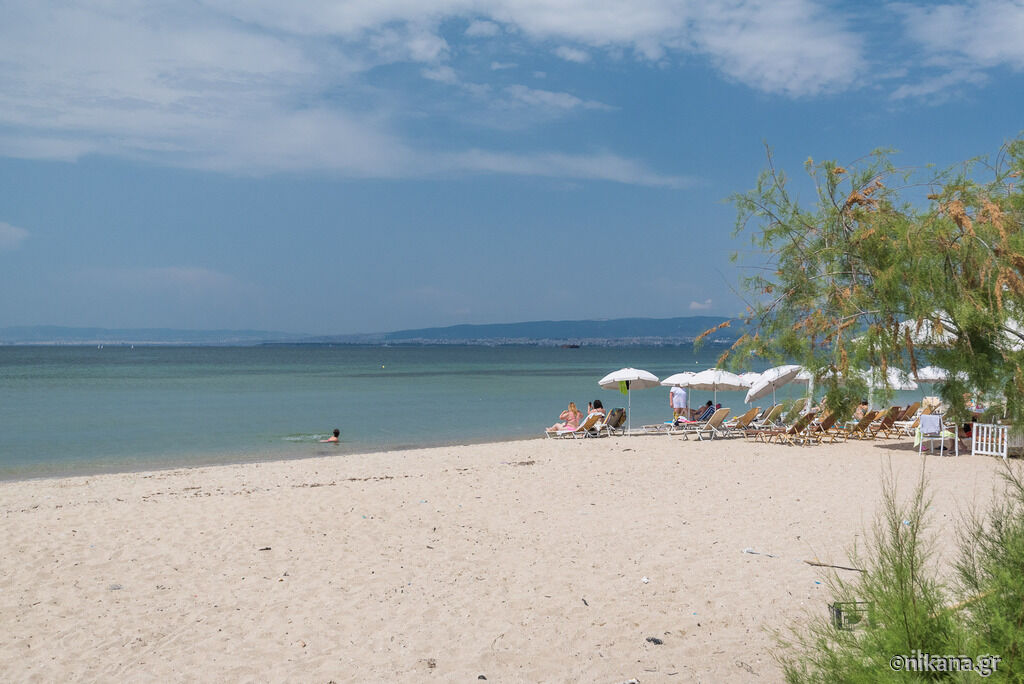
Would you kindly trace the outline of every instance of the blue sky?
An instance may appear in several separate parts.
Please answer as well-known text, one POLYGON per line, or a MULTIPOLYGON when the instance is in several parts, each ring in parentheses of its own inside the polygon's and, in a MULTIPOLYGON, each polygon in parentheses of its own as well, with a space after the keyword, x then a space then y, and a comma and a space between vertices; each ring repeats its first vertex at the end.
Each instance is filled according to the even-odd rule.
POLYGON ((316 333, 368 332, 421 326, 530 320, 737 313, 742 303, 731 290, 742 273, 732 262, 734 211, 723 199, 751 187, 765 163, 764 142, 793 175, 807 157, 848 162, 878 147, 896 148, 901 165, 944 164, 989 153, 1024 130, 1024 2, 1000 0, 958 3, 847 3, 798 0, 673 1, 669 0, 371 0, 294 2, 223 0, 69 3, 39 1, 2 3, 0 43, 0 325, 216 328, 254 328, 316 333))

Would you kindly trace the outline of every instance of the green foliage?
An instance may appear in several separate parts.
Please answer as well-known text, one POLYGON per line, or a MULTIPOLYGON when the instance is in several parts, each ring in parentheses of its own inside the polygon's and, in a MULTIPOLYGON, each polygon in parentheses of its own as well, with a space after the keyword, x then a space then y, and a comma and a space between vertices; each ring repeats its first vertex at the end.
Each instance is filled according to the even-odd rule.
POLYGON ((787 680, 794 683, 874 682, 899 679, 888 664, 895 654, 910 654, 915 650, 935 654, 960 653, 962 640, 960 628, 951 612, 944 610, 949 593, 935 578, 929 542, 924 537, 927 506, 923 476, 908 504, 899 503, 891 473, 883 487, 883 511, 876 523, 865 554, 853 553, 853 563, 866 571, 851 582, 834 575, 829 578, 829 587, 838 602, 866 602, 866 617, 855 629, 839 629, 824 617, 812 621, 807 632, 795 632, 793 641, 783 641, 788 648, 780 658, 787 680))
POLYGON ((1024 168, 1024 138, 1005 145, 993 164, 979 159, 940 173, 897 169, 883 151, 843 168, 833 161, 805 164, 815 190, 815 204, 805 207, 792 196, 785 174, 770 163, 752 191, 731 197, 738 211, 737 234, 748 234, 767 260, 743 284, 751 302, 746 321, 748 331, 721 360, 742 367, 753 357, 801 364, 815 372, 832 410, 848 410, 867 393, 866 380, 856 371, 873 367, 881 377, 890 366, 913 371, 923 365, 936 365, 956 375, 938 387, 957 420, 965 419, 962 395, 972 389, 1004 397, 1009 420, 1024 425, 1024 285, 1024 194, 1016 183, 1024 168))
POLYGON ((1006 496, 995 504, 987 517, 970 519, 960 534, 961 559, 957 566, 962 594, 968 597, 962 616, 970 636, 966 648, 1001 655, 1003 659, 998 668, 1009 681, 1024 681, 1024 484, 1019 469, 1005 472, 1006 496), (1008 677, 1015 672, 1016 678, 1008 677))
POLYGON ((883 508, 864 554, 853 553, 854 563, 866 571, 852 580, 844 580, 836 573, 829 578, 829 587, 838 602, 862 601, 867 607, 865 617, 852 628, 840 629, 822 614, 780 641, 783 648, 779 659, 788 682, 799 684, 843 682, 915 681, 974 682, 981 678, 973 672, 894 672, 889 660, 898 655, 912 656, 916 652, 937 655, 967 655, 976 661, 987 654, 1001 657, 994 671, 983 682, 1024 682, 1024 483, 1020 470, 1007 469, 1005 495, 997 499, 986 516, 969 516, 959 529, 960 555, 956 565, 958 583, 950 588, 937 581, 937 568, 926 533, 928 505, 923 474, 908 502, 900 505, 891 473, 883 487, 883 508))

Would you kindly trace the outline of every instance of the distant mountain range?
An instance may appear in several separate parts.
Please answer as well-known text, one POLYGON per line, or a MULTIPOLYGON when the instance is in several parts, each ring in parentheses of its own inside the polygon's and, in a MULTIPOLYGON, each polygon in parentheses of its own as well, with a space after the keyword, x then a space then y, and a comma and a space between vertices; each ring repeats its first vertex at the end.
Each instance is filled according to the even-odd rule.
MULTIPOLYGON (((63 345, 127 344, 150 345, 250 345, 273 344, 349 345, 356 344, 466 344, 601 345, 608 346, 631 345, 667 345, 691 343, 698 335, 722 322, 725 318, 708 316, 693 316, 661 319, 645 318, 569 321, 539 321, 503 324, 465 325, 404 330, 382 333, 316 336, 271 331, 239 330, 120 329, 31 326, 0 328, 0 344, 48 344, 63 345)), ((739 334, 734 326, 711 335, 711 341, 720 343, 734 340, 739 334)))
MULTIPOLYGON (((627 318, 603 320, 540 321, 500 324, 467 325, 405 330, 386 333, 313 337, 308 339, 307 343, 334 344, 576 344, 677 344, 691 342, 704 331, 721 323, 724 317, 693 316, 661 319, 645 318, 627 318)), ((727 328, 712 336, 717 340, 735 339, 736 333, 727 328)))

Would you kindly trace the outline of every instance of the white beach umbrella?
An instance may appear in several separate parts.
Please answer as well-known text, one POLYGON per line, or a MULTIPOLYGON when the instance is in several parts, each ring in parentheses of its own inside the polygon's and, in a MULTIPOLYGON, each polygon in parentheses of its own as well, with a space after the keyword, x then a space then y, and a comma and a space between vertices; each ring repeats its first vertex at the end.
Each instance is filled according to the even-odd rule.
POLYGON ((950 318, 944 312, 938 312, 932 317, 938 321, 938 326, 934 325, 933 320, 926 319, 922 321, 919 327, 916 320, 904 320, 899 325, 899 333, 901 337, 909 332, 910 339, 915 346, 947 346, 956 340, 955 329, 950 318))
POLYGON ((911 379, 907 374, 900 369, 889 367, 884 377, 879 368, 874 368, 864 371, 860 371, 860 374, 867 382, 869 390, 869 405, 873 405, 873 390, 887 387, 894 390, 907 391, 918 389, 918 384, 911 379))
POLYGON ((773 405, 775 401, 775 390, 793 381, 803 369, 798 365, 784 365, 771 368, 763 372, 758 380, 747 393, 745 403, 751 403, 771 393, 773 398, 773 405))
POLYGON ((663 386, 672 386, 679 385, 683 387, 688 387, 689 380, 697 374, 694 372, 685 371, 687 372, 682 372, 671 375, 661 380, 660 383, 663 386))
POLYGON ((761 379, 761 373, 751 372, 747 372, 737 375, 741 380, 747 387, 751 387, 761 379))
POLYGON ((933 366, 928 366, 918 369, 913 379, 918 383, 929 383, 944 382, 948 377, 948 372, 943 369, 933 366))
POLYGON ((692 389, 714 391, 714 400, 717 404, 717 391, 721 390, 726 391, 735 391, 747 388, 736 374, 720 369, 712 368, 697 373, 689 382, 689 385, 692 389))
POLYGON ((905 372, 897 368, 889 367, 884 377, 882 376, 881 369, 873 368, 866 371, 861 371, 861 375, 867 382, 869 388, 874 389, 888 387, 895 390, 906 391, 919 389, 917 383, 905 372))
POLYGON ((631 408, 630 393, 632 389, 642 389, 660 386, 659 379, 648 371, 626 367, 608 374, 599 381, 599 386, 605 389, 618 389, 625 388, 627 396, 627 436, 630 430, 631 408))

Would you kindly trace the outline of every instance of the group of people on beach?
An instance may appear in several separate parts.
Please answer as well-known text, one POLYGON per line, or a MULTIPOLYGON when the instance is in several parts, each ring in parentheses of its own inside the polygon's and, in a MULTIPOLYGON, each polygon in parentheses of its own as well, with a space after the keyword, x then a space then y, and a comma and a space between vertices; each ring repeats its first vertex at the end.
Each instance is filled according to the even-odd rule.
POLYGON ((569 431, 575 430, 579 427, 580 423, 585 421, 586 417, 592 414, 606 415, 606 412, 601 401, 596 398, 593 402, 588 402, 586 415, 580 411, 574 401, 569 403, 567 409, 560 414, 558 422, 546 429, 548 432, 569 431))
MULTIPOLYGON (((670 405, 673 410, 673 419, 677 421, 691 421, 706 420, 720 405, 715 405, 709 400, 706 404, 694 409, 688 409, 686 405, 687 398, 685 389, 677 385, 670 392, 670 405)), ((596 414, 605 416, 606 412, 600 399, 588 402, 586 414, 579 410, 575 402, 569 402, 567 409, 560 414, 558 422, 547 428, 547 432, 574 431, 591 415, 596 414)))
POLYGON ((673 421, 677 422, 684 421, 692 421, 705 420, 710 417, 709 412, 712 414, 716 408, 720 408, 720 404, 714 405, 712 401, 708 401, 702 406, 692 409, 688 408, 688 399, 686 389, 680 385, 676 385, 671 388, 669 396, 669 402, 673 412, 673 421))

